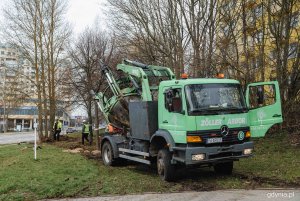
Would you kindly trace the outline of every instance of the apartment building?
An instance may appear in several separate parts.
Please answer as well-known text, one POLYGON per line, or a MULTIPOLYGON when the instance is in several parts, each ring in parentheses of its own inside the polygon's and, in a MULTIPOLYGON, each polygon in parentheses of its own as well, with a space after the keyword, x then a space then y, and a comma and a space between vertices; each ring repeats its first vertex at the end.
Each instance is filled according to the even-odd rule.
POLYGON ((240 73, 247 75, 253 81, 265 81, 274 79, 278 73, 287 73, 287 76, 292 76, 292 70, 299 56, 300 28, 300 1, 295 1, 290 5, 281 5, 280 1, 248 0, 220 0, 219 14, 218 18, 220 25, 217 38, 220 45, 216 48, 221 56, 221 61, 220 68, 226 69, 229 76, 240 73), (278 65, 286 65, 278 62, 281 59, 283 63, 287 60, 287 70, 283 72, 278 71, 278 65))
MULTIPOLYGON (((25 131, 32 130, 35 121, 37 121, 38 110, 37 105, 37 100, 35 80, 35 69, 27 59, 23 58, 20 52, 6 44, 0 44, 0 114, 0 131, 25 131)), ((70 109, 60 108, 57 112, 57 118, 63 119, 65 127, 69 124, 70 114, 70 109)), ((60 102, 64 102, 61 99, 60 102)))

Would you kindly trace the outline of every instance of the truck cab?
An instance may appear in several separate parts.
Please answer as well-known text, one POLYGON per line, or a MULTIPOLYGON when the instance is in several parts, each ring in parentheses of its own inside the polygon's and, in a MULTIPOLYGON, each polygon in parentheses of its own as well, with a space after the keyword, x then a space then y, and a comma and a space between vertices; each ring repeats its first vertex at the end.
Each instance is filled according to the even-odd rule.
POLYGON ((217 161, 221 158, 225 160, 251 156, 253 147, 253 143, 250 140, 251 133, 248 118, 248 109, 239 82, 235 80, 223 79, 184 79, 186 80, 165 81, 160 84, 158 119, 159 129, 168 133, 174 140, 173 149, 176 156, 174 162, 179 161, 183 162, 187 165, 199 163, 204 163, 217 161))

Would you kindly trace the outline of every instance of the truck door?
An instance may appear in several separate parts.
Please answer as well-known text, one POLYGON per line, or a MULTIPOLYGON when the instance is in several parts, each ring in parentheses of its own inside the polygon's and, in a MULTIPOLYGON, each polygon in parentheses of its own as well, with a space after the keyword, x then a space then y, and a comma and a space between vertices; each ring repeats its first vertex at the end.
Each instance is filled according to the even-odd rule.
POLYGON ((168 130, 173 137, 175 141, 181 143, 185 143, 186 138, 186 134, 185 129, 186 131, 185 120, 185 113, 183 101, 183 92, 182 88, 174 87, 167 87, 163 89, 164 101, 164 107, 158 109, 162 110, 162 116, 160 124, 160 128, 163 129, 168 130))
POLYGON ((264 137, 269 128, 273 125, 279 123, 283 122, 281 107, 281 100, 278 82, 276 80, 271 82, 266 82, 252 83, 247 86, 246 95, 246 102, 249 109, 248 116, 249 123, 250 125, 251 137, 264 137))

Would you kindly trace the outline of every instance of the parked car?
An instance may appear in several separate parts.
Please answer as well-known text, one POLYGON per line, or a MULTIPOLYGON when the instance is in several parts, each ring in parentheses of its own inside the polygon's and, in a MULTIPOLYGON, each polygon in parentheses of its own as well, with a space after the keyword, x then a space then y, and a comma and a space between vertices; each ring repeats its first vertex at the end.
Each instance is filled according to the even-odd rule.
POLYGON ((66 131, 66 134, 71 133, 73 133, 77 131, 76 129, 72 127, 68 127, 66 131))

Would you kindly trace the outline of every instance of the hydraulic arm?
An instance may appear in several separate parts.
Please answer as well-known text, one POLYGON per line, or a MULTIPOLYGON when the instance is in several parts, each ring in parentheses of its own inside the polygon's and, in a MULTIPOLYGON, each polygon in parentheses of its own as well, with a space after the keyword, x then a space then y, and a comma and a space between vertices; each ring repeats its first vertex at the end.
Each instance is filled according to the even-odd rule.
POLYGON ((101 70, 109 86, 102 92, 95 94, 98 106, 107 122, 113 125, 118 128, 129 129, 129 119, 128 102, 135 101, 148 101, 157 100, 159 83, 164 80, 176 79, 173 73, 169 68, 165 67, 149 65, 144 64, 134 61, 127 60, 125 59, 122 64, 117 64, 117 72, 115 73, 105 64, 101 63, 101 70), (115 74, 120 75, 116 78, 115 74))

